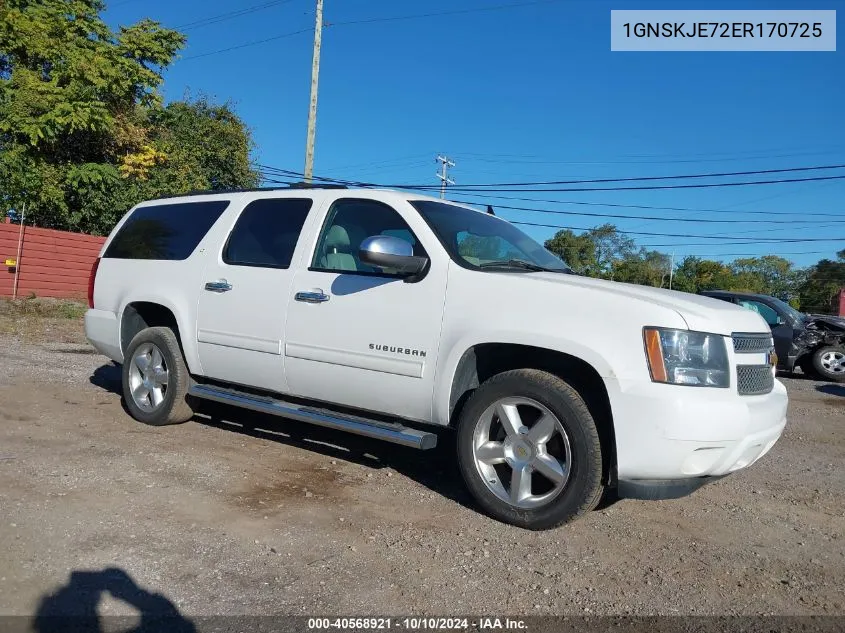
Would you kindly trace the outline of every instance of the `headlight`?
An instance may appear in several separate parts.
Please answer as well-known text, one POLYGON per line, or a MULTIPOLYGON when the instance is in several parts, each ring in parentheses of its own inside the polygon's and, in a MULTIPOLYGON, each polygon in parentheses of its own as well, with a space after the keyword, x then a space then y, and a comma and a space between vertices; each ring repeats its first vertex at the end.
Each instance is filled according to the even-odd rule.
POLYGON ((658 382, 685 385, 720 387, 730 387, 729 363, 724 338, 720 335, 682 330, 654 328, 644 328, 644 336, 647 359, 652 380, 658 382))

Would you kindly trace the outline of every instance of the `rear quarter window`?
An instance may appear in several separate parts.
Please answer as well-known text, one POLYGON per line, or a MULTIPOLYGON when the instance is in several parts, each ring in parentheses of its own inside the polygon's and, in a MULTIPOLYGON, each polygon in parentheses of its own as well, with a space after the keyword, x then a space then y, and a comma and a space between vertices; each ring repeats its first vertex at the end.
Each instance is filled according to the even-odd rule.
POLYGON ((183 260, 188 258, 211 227, 230 204, 228 200, 211 201, 143 206, 137 207, 114 237, 104 254, 104 258, 162 260, 183 260))

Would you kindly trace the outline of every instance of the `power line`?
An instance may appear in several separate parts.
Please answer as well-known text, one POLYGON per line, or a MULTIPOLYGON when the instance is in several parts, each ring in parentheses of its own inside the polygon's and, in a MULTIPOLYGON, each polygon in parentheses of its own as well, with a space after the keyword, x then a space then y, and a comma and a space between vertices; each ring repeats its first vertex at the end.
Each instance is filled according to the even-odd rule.
MULTIPOLYGON (((752 220, 734 219, 716 219, 646 216, 617 214, 597 213, 575 211, 557 210, 496 204, 495 209, 501 209, 534 212, 539 213, 607 218, 622 219, 708 223, 732 224, 737 223, 780 224, 817 224, 830 225, 830 223, 845 223, 845 216, 840 220, 799 221, 795 220, 776 220, 770 219, 764 220, 756 219, 752 220)), ((453 199, 454 202, 465 204, 478 205, 482 203, 467 200, 453 199)))
MULTIPOLYGON (((510 188, 494 189, 467 189, 466 185, 453 187, 453 191, 469 194, 473 193, 502 192, 520 193, 527 192, 594 192, 617 191, 641 191, 722 187, 752 186, 804 182, 843 180, 845 176, 819 176, 800 178, 737 182, 671 185, 651 185, 642 187, 566 188, 542 189, 514 189, 510 188)), ((759 170, 752 172, 735 172, 731 173, 657 177, 643 177, 639 180, 654 180, 688 178, 713 177, 732 175, 744 175, 832 169, 843 169, 845 165, 819 166, 772 170, 759 170)), ((397 189, 427 191, 433 189, 434 185, 382 184, 348 181, 337 179, 322 178, 323 181, 335 182, 365 187, 377 187, 397 189)), ((593 183, 630 181, 634 179, 600 179, 594 180, 556 181, 562 183, 593 183)), ((506 183, 490 183, 484 187, 500 186, 505 187, 513 186, 506 183)), ((527 186, 532 183, 525 183, 518 186, 527 186)))
POLYGON ((185 31, 226 21, 245 15, 258 12, 271 7, 291 2, 291 0, 275 0, 261 4, 229 12, 207 17, 202 19, 187 23, 174 27, 176 30, 185 31))
MULTIPOLYGON (((417 19, 421 18, 445 16, 499 10, 510 8, 517 8, 535 5, 557 3, 567 0, 536 0, 531 2, 515 3, 441 12, 391 17, 379 17, 367 19, 338 22, 332 22, 324 21, 323 25, 327 28, 332 27, 392 21, 417 19)), ((299 31, 294 33, 287 33, 263 39, 250 41, 234 46, 184 58, 181 60, 195 59, 255 46, 301 33, 306 31, 299 31)))
MULTIPOLYGON (((821 176, 817 177, 738 182, 718 183, 650 186, 636 187, 569 188, 539 189, 487 189, 481 191, 506 192, 525 192, 529 193, 558 192, 598 192, 621 191, 643 191, 666 190, 695 189, 726 187, 756 186, 804 182, 843 180, 845 176, 821 176)), ((403 185, 380 185, 386 188, 427 191, 431 186, 403 185)), ((472 193, 480 191, 472 189, 467 190, 462 187, 457 187, 453 190, 459 193, 472 193)))
MULTIPOLYGON (((629 231, 616 228, 615 231, 620 234, 698 239, 717 240, 735 240, 725 244, 750 244, 755 243, 766 244, 812 242, 845 242, 845 237, 829 238, 735 238, 731 236, 719 235, 676 234, 670 233, 629 231)), ((597 227, 578 227, 509 220, 510 223, 515 224, 538 227, 586 231, 591 231, 597 227)))
POLYGON ((566 0, 536 0, 527 2, 512 3, 465 9, 460 9, 447 11, 408 15, 402 16, 380 17, 329 23, 326 24, 327 27, 355 25, 408 20, 432 17, 441 17, 473 13, 494 11, 512 8, 519 8, 537 5, 559 3, 566 0))
MULTIPOLYGON (((641 158, 667 160, 674 162, 697 162, 703 158, 715 161, 726 161, 732 158, 746 159, 750 160, 764 158, 807 155, 816 155, 836 153, 845 150, 845 146, 836 143, 825 146, 803 147, 784 147, 734 151, 728 152, 708 152, 676 154, 630 154, 621 156, 621 158, 641 158)), ((472 157, 514 158, 521 159, 543 159, 546 157, 536 154, 500 154, 489 152, 456 152, 457 155, 472 157)))
POLYGON ((182 61, 196 59, 218 54, 240 49, 262 43, 273 41, 298 35, 305 33, 311 33, 314 31, 313 27, 303 29, 263 39, 255 42, 251 42, 226 48, 181 58, 182 61))
MULTIPOLYGON (((602 202, 543 199, 514 196, 490 195, 486 193, 473 195, 488 200, 505 200, 587 206, 640 209, 649 210, 661 210, 698 213, 721 213, 734 215, 741 214, 782 215, 786 216, 799 215, 806 217, 829 217, 842 218, 844 214, 828 213, 764 211, 731 211, 723 209, 698 208, 631 204, 602 202)), ((341 183, 358 186, 365 186, 367 184, 328 178, 320 178, 324 181, 341 183)), ((258 167, 268 172, 277 168, 258 165, 258 167)), ((643 216, 632 216, 632 219, 638 219, 643 216)))
POLYGON ((636 160, 584 160, 580 161, 564 160, 548 160, 491 158, 482 154, 455 153, 455 155, 465 159, 469 162, 474 161, 493 164, 514 165, 558 165, 579 166, 592 165, 596 166, 607 165, 651 165, 674 164, 691 164, 737 162, 761 160, 842 154, 842 150, 806 152, 787 154, 768 154, 753 156, 730 156, 723 158, 695 159, 636 160))
POLYGON ((732 211, 724 209, 696 208, 630 204, 603 202, 543 199, 512 196, 490 195, 485 193, 474 195, 486 199, 491 199, 546 203, 619 208, 628 208, 650 210, 662 210, 701 213, 722 213, 734 215, 739 214, 763 214, 768 216, 775 215, 800 215, 806 217, 843 217, 843 214, 825 213, 789 212, 765 211, 732 211))
MULTIPOLYGON (((692 239, 721 239, 732 240, 716 244, 711 242, 658 244, 637 244, 644 248, 664 248, 743 245, 811 242, 834 241, 841 241, 845 238, 791 238, 787 239, 773 238, 759 240, 751 238, 734 238, 730 236, 706 236, 686 234, 670 234, 627 231, 616 229, 619 234, 643 235, 667 237, 684 237, 692 239)), ((596 227, 571 227, 558 225, 534 223, 519 221, 509 221, 513 224, 548 228, 590 231, 596 227)), ((724 253, 726 254, 702 255, 695 255, 699 257, 712 256, 716 257, 737 256, 760 256, 760 253, 724 253)), ((780 255, 827 254, 831 251, 805 251, 795 252, 781 251, 780 255)), ((275 171, 287 173, 294 177, 301 175, 297 172, 275 168, 267 168, 275 171)), ((268 180, 282 184, 291 184, 295 181, 285 181, 273 179, 268 180)), ((315 180, 339 182, 334 180, 315 176, 315 180)), ((571 249, 576 249, 580 247, 565 247, 571 249)))
MULTIPOLYGON (((483 183, 462 185, 461 189, 479 188, 482 192, 488 187, 516 187, 558 185, 581 184, 596 184, 653 181, 662 180, 682 180, 759 175, 828 170, 841 169, 845 168, 845 164, 827 165, 745 171, 725 172, 715 172, 679 175, 659 176, 650 176, 615 178, 598 178, 567 180, 490 183, 483 183)), ((397 188, 420 188, 431 187, 431 185, 405 185, 397 188)))
MULTIPOLYGON (((513 196, 490 195, 486 193, 480 194, 470 194, 485 200, 498 199, 558 204, 653 210, 660 210, 697 213, 726 213, 734 216, 738 214, 756 214, 770 216, 783 216, 800 215, 804 217, 822 217, 843 218, 843 214, 827 213, 798 212, 756 211, 733 212, 722 209, 712 209, 615 203, 529 198, 513 196)), ((573 212, 495 204, 499 208, 532 211, 552 214, 579 215, 594 217, 609 217, 623 219, 663 221, 693 221, 689 219, 648 216, 614 214, 573 212)), ((302 177, 301 173, 263 165, 256 165, 265 174, 280 174, 286 177, 302 177)), ((364 187, 378 186, 373 184, 340 179, 315 176, 315 180, 364 187)), ((739 223, 795 223, 810 224, 810 221, 760 220, 743 220, 734 218, 724 222, 739 223)), ((705 219, 695 218, 694 221, 700 222, 715 223, 724 221, 713 219, 705 219)), ((482 204, 478 202, 456 199, 452 200, 464 204, 482 204)), ((821 222, 839 222, 840 220, 819 221, 821 222)))

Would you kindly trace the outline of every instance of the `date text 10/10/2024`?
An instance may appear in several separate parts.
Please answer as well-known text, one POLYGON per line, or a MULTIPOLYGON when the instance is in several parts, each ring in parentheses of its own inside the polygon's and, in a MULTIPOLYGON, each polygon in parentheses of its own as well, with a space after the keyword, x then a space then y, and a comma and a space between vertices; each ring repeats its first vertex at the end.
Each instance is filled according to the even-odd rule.
POLYGON ((423 617, 387 618, 362 618, 309 618, 307 624, 307 630, 386 630, 397 629, 418 631, 423 630, 460 630, 471 629, 483 631, 508 630, 518 631, 527 629, 526 623, 521 619, 486 617, 471 620, 467 618, 427 618, 423 617))

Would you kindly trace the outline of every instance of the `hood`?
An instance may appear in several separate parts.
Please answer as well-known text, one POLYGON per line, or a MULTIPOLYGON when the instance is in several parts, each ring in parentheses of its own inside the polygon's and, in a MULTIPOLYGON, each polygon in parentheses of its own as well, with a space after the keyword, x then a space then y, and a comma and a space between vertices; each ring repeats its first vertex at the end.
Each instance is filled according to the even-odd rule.
POLYGON ((691 330, 730 335, 735 332, 751 332, 770 333, 770 328, 762 317, 755 312, 722 300, 685 292, 592 278, 576 275, 553 273, 526 273, 526 276, 557 286, 578 287, 615 296, 620 300, 620 310, 624 310, 624 301, 639 301, 674 311, 687 323, 687 327, 691 330))
POLYGON ((823 323, 828 329, 845 331, 845 317, 826 315, 809 314, 805 322, 806 325, 823 323))

